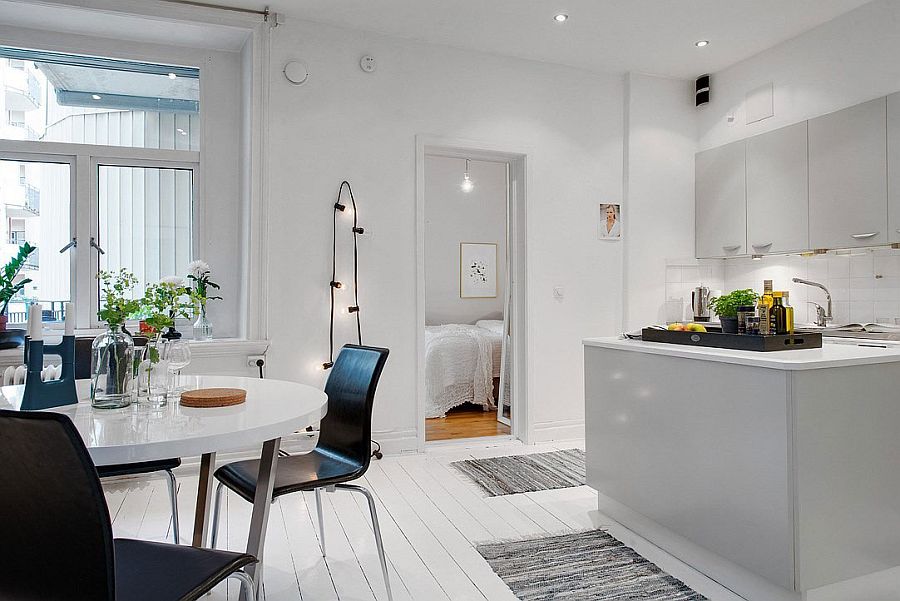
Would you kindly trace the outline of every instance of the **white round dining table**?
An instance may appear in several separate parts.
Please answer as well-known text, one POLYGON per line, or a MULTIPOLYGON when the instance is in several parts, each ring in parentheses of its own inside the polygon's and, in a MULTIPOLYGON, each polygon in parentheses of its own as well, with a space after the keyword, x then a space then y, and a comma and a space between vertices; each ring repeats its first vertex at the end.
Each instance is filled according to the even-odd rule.
MULTIPOLYGON (((76 381, 79 403, 46 410, 68 415, 75 425, 96 465, 112 465, 186 457, 201 457, 200 472, 192 545, 203 546, 207 539, 216 453, 246 449, 261 445, 262 449, 256 496, 254 500, 247 551, 261 560, 255 569, 248 570, 258 588, 266 528, 281 437, 318 423, 327 411, 327 397, 324 392, 311 386, 280 380, 211 375, 182 376, 181 382, 187 390, 216 387, 246 389, 246 401, 239 405, 217 408, 193 408, 182 406, 175 398, 159 410, 137 403, 123 409, 94 409, 90 403, 90 380, 76 381)), ((0 386, 0 409, 20 410, 24 386, 0 386)))

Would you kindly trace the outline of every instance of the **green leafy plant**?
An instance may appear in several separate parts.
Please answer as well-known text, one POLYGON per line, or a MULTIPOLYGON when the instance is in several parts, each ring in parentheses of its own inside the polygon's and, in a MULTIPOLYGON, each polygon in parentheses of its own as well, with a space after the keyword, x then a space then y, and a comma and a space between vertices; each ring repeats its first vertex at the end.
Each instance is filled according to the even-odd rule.
POLYGON ((0 315, 6 315, 9 303, 15 295, 19 293, 27 284, 33 281, 28 277, 17 282, 16 279, 28 258, 37 248, 26 242, 20 246, 16 256, 11 259, 3 268, 2 272, 0 272, 0 302, 2 302, 2 308, 0 308, 0 315))
POLYGON ((137 278, 130 272, 123 268, 117 272, 109 271, 100 271, 96 276, 100 283, 101 298, 103 299, 103 307, 97 312, 100 320, 106 322, 111 329, 117 329, 123 326, 128 316, 139 310, 141 306, 141 301, 130 297, 130 291, 137 283, 137 278))
MULTIPOLYGON (((190 318, 194 303, 190 288, 186 286, 181 278, 167 278, 156 284, 149 285, 141 302, 141 309, 145 317, 144 322, 156 332, 156 342, 158 343, 164 329, 173 326, 177 318, 190 318)), ((148 349, 148 357, 151 363, 158 363, 160 359, 157 346, 153 343, 148 349)))
POLYGON ((740 289, 721 296, 710 299, 710 306, 719 317, 732 318, 737 316, 738 308, 742 306, 754 306, 759 296, 751 289, 740 289))

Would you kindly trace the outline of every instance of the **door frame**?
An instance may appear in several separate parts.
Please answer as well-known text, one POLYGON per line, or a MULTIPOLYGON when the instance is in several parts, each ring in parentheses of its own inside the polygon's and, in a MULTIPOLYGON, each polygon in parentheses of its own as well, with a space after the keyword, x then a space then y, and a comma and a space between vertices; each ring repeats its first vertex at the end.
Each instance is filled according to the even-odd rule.
MULTIPOLYGON (((531 438, 530 403, 530 372, 528 343, 530 339, 527 316, 527 193, 531 186, 531 165, 534 153, 530 149, 512 148, 508 144, 426 135, 416 135, 416 268, 417 272, 416 331, 417 368, 416 387, 416 427, 419 453, 425 451, 425 335, 425 156, 430 155, 508 163, 509 258, 511 307, 514 318, 511 323, 512 353, 511 397, 512 403, 511 438, 517 438, 528 444, 531 438)), ((433 444, 444 444, 458 441, 441 441, 433 444)))

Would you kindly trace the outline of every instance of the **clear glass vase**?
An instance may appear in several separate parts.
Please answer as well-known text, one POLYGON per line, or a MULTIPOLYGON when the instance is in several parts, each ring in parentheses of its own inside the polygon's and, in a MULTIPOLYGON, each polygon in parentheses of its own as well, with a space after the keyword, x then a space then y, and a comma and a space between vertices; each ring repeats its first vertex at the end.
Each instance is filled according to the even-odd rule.
POLYGON ((132 401, 132 395, 134 351, 134 343, 132 337, 117 326, 110 326, 107 332, 96 337, 92 343, 91 376, 91 400, 93 408, 110 409, 128 407, 132 401))
POLYGON ((168 341, 158 338, 151 341, 145 346, 143 358, 138 369, 138 403, 152 407, 162 407, 166 405, 169 391, 169 378, 168 341))
POLYGON ((211 340, 213 336, 213 328, 212 324, 207 317, 207 308, 205 303, 200 305, 199 315, 193 326, 193 336, 194 340, 211 340))

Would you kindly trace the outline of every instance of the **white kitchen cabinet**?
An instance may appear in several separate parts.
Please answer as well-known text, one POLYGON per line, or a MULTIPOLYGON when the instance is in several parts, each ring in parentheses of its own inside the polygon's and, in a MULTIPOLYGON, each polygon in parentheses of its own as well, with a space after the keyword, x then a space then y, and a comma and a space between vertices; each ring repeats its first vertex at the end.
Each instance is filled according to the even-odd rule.
POLYGON ((890 95, 887 99, 887 151, 888 191, 888 222, 889 242, 895 243, 900 241, 900 93, 890 95))
POLYGON ((748 254, 747 245, 747 233, 745 149, 746 143, 741 141, 698 153, 695 162, 695 190, 696 254, 698 258, 724 257, 748 254))
POLYGON ((809 224, 810 246, 814 248, 843 248, 884 244, 888 242, 886 123, 886 98, 880 98, 808 121, 809 155, 809 224))
POLYGON ((809 204, 807 123, 803 122, 747 139, 746 151, 748 236, 749 253, 762 254, 805 250, 809 248, 809 204))

